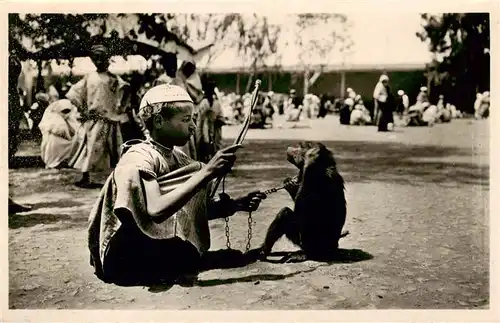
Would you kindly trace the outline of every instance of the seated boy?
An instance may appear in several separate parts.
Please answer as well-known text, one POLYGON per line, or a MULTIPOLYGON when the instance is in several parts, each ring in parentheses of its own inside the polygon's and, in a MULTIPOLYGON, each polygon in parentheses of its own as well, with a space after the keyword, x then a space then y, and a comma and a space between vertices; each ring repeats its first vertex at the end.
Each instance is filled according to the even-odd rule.
POLYGON ((181 277, 197 275, 202 255, 210 248, 209 220, 230 216, 239 211, 255 211, 266 194, 254 192, 235 200, 228 197, 215 201, 209 198, 213 180, 230 172, 236 158, 234 153, 240 146, 232 146, 221 150, 205 165, 192 160, 174 146, 183 146, 194 132, 196 126, 193 120, 193 103, 187 92, 178 86, 163 84, 150 89, 142 98, 139 114, 145 122, 151 139, 124 144, 121 158, 113 173, 109 176, 90 215, 89 244, 92 264, 98 277, 107 283, 148 285, 160 282, 174 282, 181 277))

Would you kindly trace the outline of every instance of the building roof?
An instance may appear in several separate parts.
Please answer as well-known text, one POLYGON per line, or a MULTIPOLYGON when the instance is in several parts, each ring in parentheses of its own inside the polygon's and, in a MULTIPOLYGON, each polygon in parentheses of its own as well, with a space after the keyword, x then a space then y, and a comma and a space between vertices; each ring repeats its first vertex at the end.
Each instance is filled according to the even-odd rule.
MULTIPOLYGON (((313 65, 309 66, 310 71, 333 72, 347 71, 351 72, 374 71, 382 71, 386 70, 393 71, 401 71, 424 70, 426 66, 424 63, 396 63, 392 64, 347 64, 343 65, 339 64, 319 65, 313 65)), ((217 74, 249 73, 250 71, 247 67, 237 67, 223 68, 218 67, 214 68, 208 67, 203 68, 203 72, 217 74)), ((303 65, 287 65, 289 66, 273 67, 262 67, 257 70, 257 72, 267 72, 271 71, 282 72, 300 72, 304 70, 303 65)))

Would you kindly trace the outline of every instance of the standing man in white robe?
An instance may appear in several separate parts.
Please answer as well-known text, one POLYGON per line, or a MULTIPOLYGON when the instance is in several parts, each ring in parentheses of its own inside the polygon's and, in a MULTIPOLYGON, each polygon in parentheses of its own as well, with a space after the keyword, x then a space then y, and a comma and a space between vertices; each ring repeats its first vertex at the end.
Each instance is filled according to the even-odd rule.
POLYGON ((74 184, 82 188, 93 188, 90 178, 90 171, 107 171, 113 169, 119 160, 120 148, 123 142, 120 125, 129 121, 128 110, 130 106, 127 99, 128 84, 118 76, 114 75, 108 71, 110 55, 106 47, 102 45, 96 45, 92 47, 90 57, 98 70, 88 74, 81 80, 70 88, 66 96, 77 108, 82 116, 81 120, 83 124, 79 134, 73 157, 69 162, 69 166, 82 171, 82 179, 74 184))

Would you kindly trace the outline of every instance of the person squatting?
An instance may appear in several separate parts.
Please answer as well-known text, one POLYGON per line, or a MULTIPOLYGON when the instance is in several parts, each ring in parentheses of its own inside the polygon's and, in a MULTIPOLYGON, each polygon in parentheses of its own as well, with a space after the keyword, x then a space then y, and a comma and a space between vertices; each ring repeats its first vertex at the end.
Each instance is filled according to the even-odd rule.
POLYGON ((88 243, 91 264, 95 269, 96 276, 105 282, 123 285, 149 285, 161 282, 188 282, 196 279, 203 255, 210 249, 209 220, 228 217, 240 211, 250 212, 258 209, 261 201, 266 195, 257 191, 235 199, 229 198, 210 199, 213 180, 228 173, 236 160, 235 152, 242 146, 234 145, 220 150, 205 164, 190 158, 178 148, 186 144, 196 129, 193 117, 194 104, 188 93, 182 88, 175 85, 164 84, 151 88, 144 96, 140 104, 139 115, 143 120, 150 135, 146 140, 130 140, 122 146, 122 155, 114 170, 107 179, 91 212, 89 219, 88 243))

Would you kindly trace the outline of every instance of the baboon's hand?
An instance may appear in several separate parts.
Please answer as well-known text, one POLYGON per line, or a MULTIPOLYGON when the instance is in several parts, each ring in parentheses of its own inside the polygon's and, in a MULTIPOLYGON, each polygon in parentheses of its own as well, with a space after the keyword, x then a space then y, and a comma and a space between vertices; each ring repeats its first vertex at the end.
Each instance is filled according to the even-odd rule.
POLYGON ((292 178, 288 177, 284 179, 284 188, 294 199, 299 187, 299 184, 296 178, 292 178))

